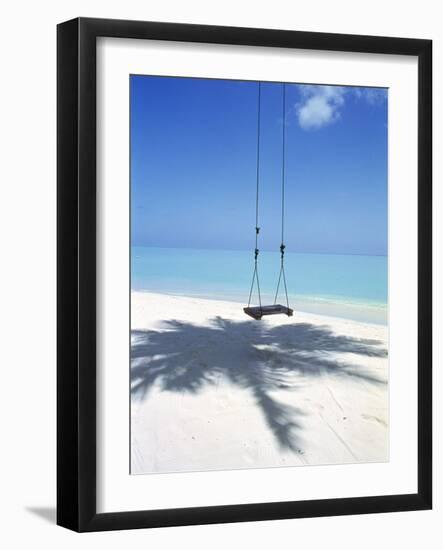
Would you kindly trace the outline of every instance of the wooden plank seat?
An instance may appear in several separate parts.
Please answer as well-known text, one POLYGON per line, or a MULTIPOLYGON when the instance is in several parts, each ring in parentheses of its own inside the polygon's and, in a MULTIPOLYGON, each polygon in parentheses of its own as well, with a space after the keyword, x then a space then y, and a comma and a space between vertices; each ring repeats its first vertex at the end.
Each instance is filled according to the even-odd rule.
POLYGON ((258 306, 250 307, 245 307, 244 310, 245 313, 256 320, 261 320, 262 317, 268 315, 282 314, 286 314, 288 317, 293 315, 293 309, 287 307, 279 304, 275 304, 273 305, 258 306))

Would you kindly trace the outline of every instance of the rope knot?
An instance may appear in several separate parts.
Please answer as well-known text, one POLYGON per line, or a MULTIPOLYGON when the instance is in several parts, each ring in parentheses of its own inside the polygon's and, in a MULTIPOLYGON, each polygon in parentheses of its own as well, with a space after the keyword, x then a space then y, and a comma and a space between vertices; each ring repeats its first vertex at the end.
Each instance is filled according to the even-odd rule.
POLYGON ((259 249, 257 248, 255 248, 255 258, 256 260, 259 254, 259 249))
POLYGON ((280 246, 281 257, 282 255, 283 257, 285 250, 285 245, 282 243, 280 246))

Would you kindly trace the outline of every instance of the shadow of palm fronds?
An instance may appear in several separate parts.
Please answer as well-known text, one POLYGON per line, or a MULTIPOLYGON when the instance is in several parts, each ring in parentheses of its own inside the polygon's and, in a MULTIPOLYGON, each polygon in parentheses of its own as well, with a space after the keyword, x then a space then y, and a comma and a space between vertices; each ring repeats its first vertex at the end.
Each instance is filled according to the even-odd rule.
POLYGON ((280 389, 297 389, 294 380, 298 377, 314 377, 326 374, 351 377, 356 381, 374 384, 387 384, 363 367, 343 360, 343 354, 351 354, 382 358, 387 356, 387 351, 382 342, 368 339, 359 339, 334 333, 327 327, 304 323, 276 326, 270 326, 252 321, 234 321, 216 317, 206 327, 177 321, 164 322, 161 330, 133 330, 131 336, 131 393, 135 398, 145 396, 156 383, 164 391, 197 393, 207 385, 215 384, 221 377, 240 387, 251 391, 257 405, 261 411, 267 424, 281 447, 295 451, 297 447, 297 435, 301 430, 300 419, 303 413, 295 407, 280 403, 272 397, 271 392, 280 389))

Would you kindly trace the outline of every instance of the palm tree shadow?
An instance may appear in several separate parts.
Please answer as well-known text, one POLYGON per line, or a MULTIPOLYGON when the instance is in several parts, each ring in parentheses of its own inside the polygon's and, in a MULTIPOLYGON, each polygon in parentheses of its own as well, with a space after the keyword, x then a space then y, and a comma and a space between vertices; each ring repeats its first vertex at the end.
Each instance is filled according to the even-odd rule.
POLYGON ((294 406, 279 402, 272 396, 272 392, 281 389, 296 390, 297 384, 293 380, 317 377, 324 374, 351 377, 357 382, 376 384, 387 384, 362 367, 336 359, 336 355, 345 353, 376 357, 386 357, 387 352, 382 342, 377 340, 359 339, 334 333, 328 327, 303 323, 272 326, 254 321, 233 321, 216 316, 208 325, 203 326, 175 320, 164 322, 159 330, 133 330, 131 334, 131 393, 134 399, 145 397, 155 384, 164 391, 197 393, 205 387, 214 384, 221 378, 250 391, 268 426, 281 448, 293 451, 299 450, 302 410, 294 406))

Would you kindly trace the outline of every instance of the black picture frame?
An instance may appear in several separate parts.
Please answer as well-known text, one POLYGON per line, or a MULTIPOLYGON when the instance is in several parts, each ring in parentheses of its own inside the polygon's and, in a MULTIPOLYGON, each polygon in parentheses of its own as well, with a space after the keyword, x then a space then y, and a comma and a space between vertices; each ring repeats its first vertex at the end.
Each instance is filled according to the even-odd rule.
POLYGON ((428 40, 305 32, 150 22, 79 18, 58 25, 57 96, 57 189, 57 273, 57 521, 59 525, 79 532, 308 517, 431 509, 432 502, 432 207, 432 42, 428 40), (418 349, 418 489, 416 494, 405 494, 317 500, 107 513, 96 512, 96 183, 96 37, 109 37, 287 48, 416 56, 418 60, 418 349))

